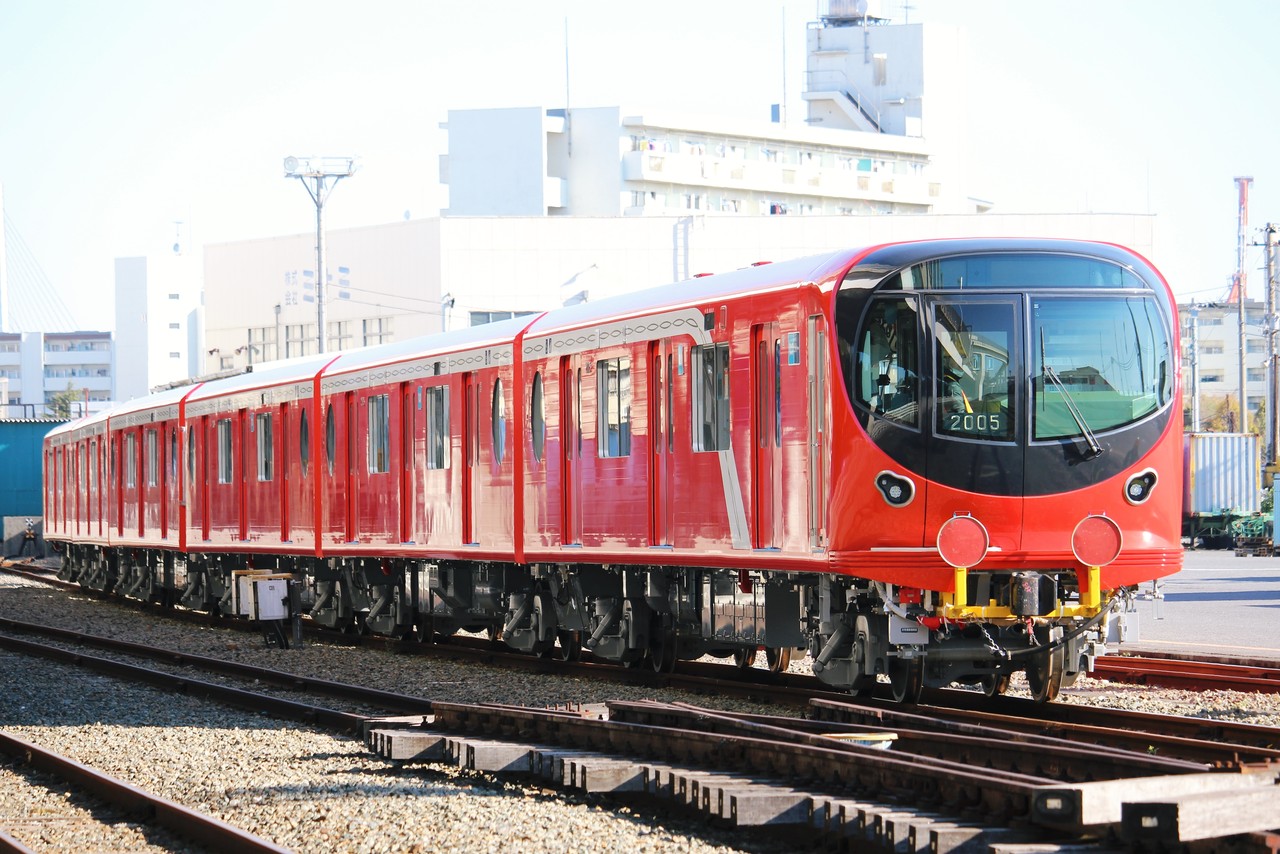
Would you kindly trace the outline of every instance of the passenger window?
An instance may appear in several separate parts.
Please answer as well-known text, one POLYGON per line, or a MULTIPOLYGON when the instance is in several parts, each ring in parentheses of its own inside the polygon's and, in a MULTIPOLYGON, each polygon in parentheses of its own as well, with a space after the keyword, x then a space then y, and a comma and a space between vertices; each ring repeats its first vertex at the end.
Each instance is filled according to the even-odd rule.
POLYGON ((491 405, 493 453, 496 462, 501 463, 504 457, 505 445, 505 402, 503 396, 501 379, 495 379, 491 405))
POLYGON ((336 430, 334 409, 331 402, 326 409, 325 440, 325 449, 328 472, 331 476, 334 472, 335 462, 335 456, 336 430))
POLYGON ((532 447, 535 460, 542 462, 545 449, 546 430, 545 409, 542 375, 540 371, 535 373, 531 390, 531 405, 530 419, 532 434, 532 447))
POLYGON ((308 476, 310 451, 309 450, 309 426, 307 410, 304 408, 300 410, 299 421, 299 448, 301 472, 303 477, 308 476))
POLYGON ((449 418, 448 409, 448 387, 443 385, 427 388, 425 392, 426 397, 427 469, 448 469, 450 460, 448 437, 449 418))
POLYGON ((599 426, 598 456, 603 457, 630 456, 631 367, 629 357, 597 361, 599 426))
POLYGON ((727 450, 730 446, 729 370, 729 350, 727 342, 694 347, 692 351, 693 395, 693 450, 701 452, 727 450))
POLYGON ((390 471, 390 439, 389 396, 384 394, 369 397, 367 413, 368 421, 367 444, 367 470, 371 473, 384 473, 390 471))

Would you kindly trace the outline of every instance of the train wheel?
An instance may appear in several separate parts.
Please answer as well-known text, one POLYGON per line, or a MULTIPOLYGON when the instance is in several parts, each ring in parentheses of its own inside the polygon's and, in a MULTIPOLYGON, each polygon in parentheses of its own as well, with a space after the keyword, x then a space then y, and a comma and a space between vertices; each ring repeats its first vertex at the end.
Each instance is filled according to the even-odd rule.
POLYGON ((994 697, 1005 694, 1008 688, 1011 678, 1007 675, 997 675, 999 674, 985 677, 981 681, 981 687, 985 695, 989 697, 994 697))
POLYGON ((787 671, 791 662, 792 650, 790 647, 765 647, 767 665, 770 672, 775 673, 782 673, 787 671))
MULTIPOLYGON (((1064 666, 1064 646, 1059 646, 1053 650, 1032 656, 1026 670, 1029 691, 1036 702, 1051 702, 1057 697, 1063 684, 1064 666)), ((1043 644, 1051 643, 1061 638, 1062 631, 1058 626, 1051 629, 1037 629, 1036 634, 1038 640, 1043 644)))
POLYGON ((675 630, 656 625, 651 633, 648 654, 648 660, 654 672, 661 673, 669 673, 673 671, 677 658, 678 643, 675 630))
POLYGON ((562 661, 581 661, 582 650, 581 635, 579 631, 560 630, 556 633, 559 643, 557 658, 562 661))
POLYGON ((739 648, 734 650, 733 655, 734 666, 739 669, 744 670, 749 669, 753 666, 756 656, 757 649, 752 647, 750 648, 739 648))
POLYGON ((915 703, 919 700, 923 686, 923 662, 921 658, 915 658, 907 659, 895 657, 889 659, 888 670, 893 699, 900 703, 915 703))

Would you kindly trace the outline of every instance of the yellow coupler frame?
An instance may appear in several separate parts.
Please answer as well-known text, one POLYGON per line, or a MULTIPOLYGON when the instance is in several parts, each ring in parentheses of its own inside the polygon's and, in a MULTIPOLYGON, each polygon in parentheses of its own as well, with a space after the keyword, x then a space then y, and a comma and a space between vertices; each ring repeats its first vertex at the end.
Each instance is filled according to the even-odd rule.
MULTIPOLYGON (((954 571, 955 593, 941 593, 941 604, 937 611, 937 616, 952 620, 1023 621, 1025 617, 1014 615, 1009 607, 992 605, 981 606, 964 604, 967 599, 967 582, 968 568, 956 567, 954 571)), ((1079 604, 1070 606, 1062 606, 1046 615, 1041 615, 1043 619, 1066 618, 1089 618, 1097 615, 1101 609, 1103 599, 1100 582, 1101 567, 1088 567, 1088 588, 1082 592, 1079 604)))

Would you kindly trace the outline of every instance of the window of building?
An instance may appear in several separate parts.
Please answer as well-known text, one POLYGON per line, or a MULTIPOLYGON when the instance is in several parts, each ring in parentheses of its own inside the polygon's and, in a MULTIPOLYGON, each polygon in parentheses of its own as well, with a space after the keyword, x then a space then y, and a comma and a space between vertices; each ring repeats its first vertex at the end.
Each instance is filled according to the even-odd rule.
POLYGON ((1249 368, 1247 371, 1247 382, 1257 382, 1265 380, 1265 369, 1259 368, 1249 368))
POLYGON ((171 300, 180 300, 180 293, 169 293, 167 297, 171 300))
POLYGON ((366 319, 362 321, 362 334, 363 346, 368 346, 390 342, 392 338, 392 318, 388 317, 366 319))
POLYGON ((269 481, 273 479, 273 456, 272 413, 257 413, 256 420, 257 481, 269 481))
POLYGON ((1222 375, 1217 373, 1207 373, 1201 375, 1200 380, 1203 383, 1219 383, 1223 382, 1222 375))
POLYGON ((232 482, 233 469, 232 454, 232 423, 230 419, 223 419, 218 421, 217 427, 218 441, 218 483, 223 484, 228 484, 232 482))
POLYGON ((1209 355, 1218 355, 1224 352, 1223 344, 1214 342, 1216 343, 1206 343, 1201 346, 1200 351, 1202 354, 1209 355))
POLYGON ((389 399, 385 394, 370 397, 368 403, 368 426, 367 447, 368 469, 369 473, 384 473, 390 470, 389 454, 390 444, 389 399))
POLYGON ((508 319, 525 316, 532 314, 534 312, 524 311, 472 311, 470 314, 470 326, 477 326, 508 319))
POLYGON ((289 358, 306 355, 314 352, 316 344, 315 328, 314 324, 294 324, 285 326, 285 357, 289 358))
POLYGON ((328 348, 332 351, 348 349, 354 346, 354 336, 352 330, 352 322, 348 320, 327 322, 328 334, 328 348))
POLYGON ((630 456, 631 366, 628 356, 613 359, 599 360, 596 364, 598 387, 598 455, 602 457, 630 456))
POLYGON ((449 469, 450 458, 448 437, 449 438, 448 386, 432 386, 425 390, 426 402, 426 441, 427 469, 449 469))
POLYGON ((168 324, 168 328, 172 330, 178 330, 181 328, 181 324, 176 322, 172 322, 168 324))
POLYGON ((1248 340, 1246 343, 1246 353, 1255 353, 1264 352, 1266 348, 1265 346, 1265 342, 1257 340, 1248 340))
POLYGON ((692 373, 693 387, 692 428, 693 450, 701 452, 724 450, 730 448, 729 387, 729 349, 727 343, 696 346, 692 350, 692 373))
POLYGON ((145 448, 145 471, 147 486, 154 486, 158 484, 159 471, 158 450, 158 439, 157 430, 150 429, 145 432, 144 440, 145 448))

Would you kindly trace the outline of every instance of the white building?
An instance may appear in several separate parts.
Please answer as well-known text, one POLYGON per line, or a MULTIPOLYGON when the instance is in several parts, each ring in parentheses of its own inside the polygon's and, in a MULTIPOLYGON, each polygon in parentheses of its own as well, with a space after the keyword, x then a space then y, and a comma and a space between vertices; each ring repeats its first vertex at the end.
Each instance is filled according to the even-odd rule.
POLYGON ((541 107, 449 111, 447 123, 449 153, 440 158, 440 181, 450 189, 447 216, 521 216, 818 215, 971 213, 989 206, 965 195, 959 153, 964 132, 965 94, 961 37, 955 28, 924 24, 894 25, 843 7, 859 5, 830 0, 828 14, 809 28, 805 100, 809 114, 803 123, 749 122, 608 107, 548 109, 541 107))
POLYGON ((200 270, 195 261, 186 255, 116 258, 115 263, 115 327, 117 331, 115 400, 124 401, 147 395, 156 386, 199 374, 202 368, 199 308, 201 300, 200 270))
POLYGON ((76 323, 12 223, 3 214, 3 198, 0 194, 0 306, 0 418, 42 418, 64 412, 76 416, 105 407, 111 399, 114 364, 111 332, 78 330, 76 323))
MULTIPOLYGON (((1183 387, 1186 408, 1191 408, 1192 394, 1198 391, 1202 420, 1209 417, 1215 402, 1238 401, 1240 386, 1240 317, 1238 304, 1216 303, 1199 305, 1189 304, 1179 306, 1182 329, 1183 387)), ((1267 401, 1267 373, 1266 306, 1261 301, 1245 299, 1245 351, 1244 355, 1246 406, 1251 419, 1267 401)), ((1239 429, 1249 429, 1248 421, 1239 429)), ((1199 425, 1191 425, 1189 429, 1199 429, 1199 425)))

